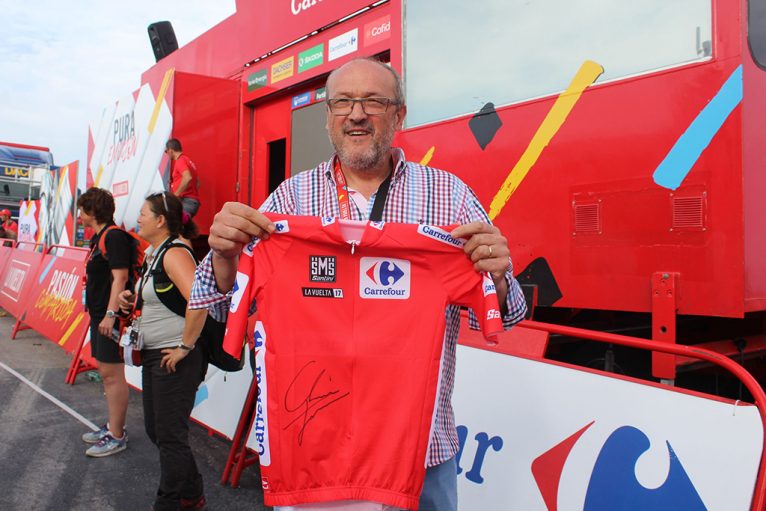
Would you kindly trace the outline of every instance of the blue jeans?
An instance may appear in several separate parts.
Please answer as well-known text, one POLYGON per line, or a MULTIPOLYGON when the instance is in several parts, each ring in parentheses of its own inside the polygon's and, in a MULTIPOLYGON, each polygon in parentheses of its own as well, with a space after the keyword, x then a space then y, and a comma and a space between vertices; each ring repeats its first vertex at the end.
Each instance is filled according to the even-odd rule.
POLYGON ((441 464, 427 468, 423 489, 419 501, 419 511, 457 511, 457 466, 455 456, 441 464))

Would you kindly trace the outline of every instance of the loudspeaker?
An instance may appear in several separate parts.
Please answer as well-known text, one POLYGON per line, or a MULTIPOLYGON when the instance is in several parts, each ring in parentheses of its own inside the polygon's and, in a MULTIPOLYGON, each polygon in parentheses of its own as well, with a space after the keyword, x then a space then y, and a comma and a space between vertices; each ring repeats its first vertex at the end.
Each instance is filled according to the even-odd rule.
POLYGON ((157 62, 159 61, 174 51, 178 49, 178 43, 172 26, 169 21, 154 22, 148 26, 148 32, 152 48, 157 62))

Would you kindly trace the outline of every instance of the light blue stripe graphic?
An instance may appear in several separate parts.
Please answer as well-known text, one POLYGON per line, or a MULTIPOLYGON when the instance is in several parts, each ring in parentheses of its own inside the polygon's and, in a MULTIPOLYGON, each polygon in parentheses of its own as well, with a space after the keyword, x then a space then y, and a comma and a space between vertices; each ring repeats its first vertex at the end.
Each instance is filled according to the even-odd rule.
POLYGON ((197 392, 195 396, 195 402, 193 408, 197 406, 202 402, 209 398, 209 394, 208 389, 206 384, 202 383, 197 392))
POLYGON ((653 176, 654 182, 660 186, 674 190, 678 188, 689 173, 702 153, 720 129, 722 125, 734 109, 742 100, 743 93, 742 76, 742 67, 740 64, 726 81, 722 87, 681 136, 667 155, 654 172, 653 176))
POLYGON ((41 285, 47 275, 54 264, 56 260, 57 256, 55 254, 51 259, 49 263, 46 267, 41 273, 39 278, 39 282, 41 285))

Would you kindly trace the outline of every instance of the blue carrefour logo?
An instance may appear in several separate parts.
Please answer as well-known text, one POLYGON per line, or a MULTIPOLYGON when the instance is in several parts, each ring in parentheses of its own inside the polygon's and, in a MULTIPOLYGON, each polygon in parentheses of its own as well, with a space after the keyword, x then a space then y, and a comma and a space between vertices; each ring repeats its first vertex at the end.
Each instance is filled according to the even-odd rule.
MULTIPOLYGON (((708 510, 670 443, 666 441, 669 468, 665 481, 657 488, 647 488, 637 479, 636 468, 639 459, 650 447, 650 441, 645 433, 633 426, 622 426, 613 431, 602 445, 589 478, 583 511, 629 511, 662 510, 705 511, 708 510)), ((531 469, 546 507, 550 511, 558 509, 559 499, 557 490, 561 482, 564 467, 575 445, 583 434, 593 425, 595 420, 533 460, 531 469)))
POLYGON ((624 426, 614 431, 605 442, 598 456, 588 487, 583 511, 609 511, 614 510, 635 511, 669 509, 689 511, 706 511, 707 509, 669 442, 666 442, 669 459, 669 468, 667 479, 660 487, 652 489, 646 488, 637 480, 635 470, 636 463, 643 453, 649 449, 650 441, 642 431, 634 427, 624 426))
POLYGON ((393 285, 397 282, 404 276, 404 272, 394 263, 386 261, 374 264, 367 272, 367 274, 374 283, 384 286, 389 286, 393 285))

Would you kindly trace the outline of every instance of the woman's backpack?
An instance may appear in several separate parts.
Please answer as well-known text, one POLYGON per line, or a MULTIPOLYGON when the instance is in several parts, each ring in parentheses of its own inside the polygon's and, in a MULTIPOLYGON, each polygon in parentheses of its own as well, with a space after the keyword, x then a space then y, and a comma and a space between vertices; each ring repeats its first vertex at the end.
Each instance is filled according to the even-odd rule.
MULTIPOLYGON (((224 351, 223 342, 226 326, 226 322, 220 322, 208 314, 205 324, 198 340, 209 362, 220 369, 229 372, 235 372, 241 370, 244 364, 244 338, 239 360, 224 351)), ((173 247, 181 247, 188 250, 197 264, 197 260, 191 248, 185 244, 174 240, 169 243, 165 244, 157 255, 157 262, 151 273, 153 279, 155 292, 163 305, 176 314, 183 317, 187 307, 187 301, 164 270, 163 261, 166 251, 173 247)))

